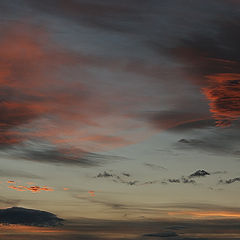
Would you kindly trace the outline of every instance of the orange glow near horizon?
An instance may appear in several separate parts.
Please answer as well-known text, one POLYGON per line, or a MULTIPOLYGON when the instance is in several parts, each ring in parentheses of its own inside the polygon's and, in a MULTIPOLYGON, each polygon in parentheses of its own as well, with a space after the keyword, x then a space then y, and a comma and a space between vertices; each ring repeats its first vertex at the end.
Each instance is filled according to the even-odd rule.
POLYGON ((60 233, 69 232, 66 230, 64 230, 51 227, 38 227, 34 226, 18 225, 12 224, 8 225, 0 224, 0 231, 1 229, 0 236, 2 232, 3 234, 7 233, 2 231, 5 231, 10 232, 15 231, 13 232, 30 233, 60 233))
POLYGON ((222 211, 180 211, 178 212, 168 212, 168 215, 173 216, 180 216, 178 215, 186 216, 190 216, 198 218, 209 218, 214 217, 231 218, 240 218, 240 212, 222 211))

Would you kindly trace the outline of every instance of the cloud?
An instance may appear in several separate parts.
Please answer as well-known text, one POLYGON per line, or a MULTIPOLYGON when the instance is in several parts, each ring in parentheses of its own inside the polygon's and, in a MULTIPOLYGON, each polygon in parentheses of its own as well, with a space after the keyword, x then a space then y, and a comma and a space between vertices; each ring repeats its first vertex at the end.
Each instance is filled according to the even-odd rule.
POLYGON ((33 9, 35 9, 46 12, 51 15, 52 15, 72 21, 79 24, 79 23, 86 24, 91 26, 105 29, 113 31, 120 31, 120 30, 124 31, 125 28, 122 27, 116 23, 111 23, 109 18, 114 14, 115 18, 119 20, 124 16, 129 16, 129 13, 134 13, 134 10, 130 6, 120 3, 116 4, 109 1, 103 1, 101 4, 95 1, 91 3, 80 1, 69 0, 67 4, 62 0, 58 1, 53 0, 51 3, 47 4, 43 2, 41 3, 37 1, 33 1, 25 0, 33 9), (58 8, 54 7, 58 4, 58 8))
POLYGON ((133 181, 127 181, 122 183, 126 183, 126 184, 131 186, 135 185, 140 181, 135 180, 133 181))
POLYGON ((176 57, 176 59, 185 62, 185 71, 192 76, 192 82, 201 88, 202 92, 205 96, 209 103, 210 112, 215 120, 217 126, 229 126, 240 117, 240 103, 238 95, 239 95, 240 83, 239 79, 240 75, 239 68, 239 56, 240 50, 238 43, 240 36, 238 33, 239 23, 239 18, 230 17, 224 21, 217 19, 215 22, 214 34, 194 34, 182 40, 180 46, 169 50, 169 54, 176 57))
POLYGON ((240 217, 240 213, 239 212, 225 211, 181 211, 177 212, 169 212, 169 215, 175 216, 179 216, 181 215, 186 217, 187 216, 191 216, 197 218, 212 218, 216 217, 225 218, 238 218, 240 217))
POLYGON ((101 178, 110 177, 114 177, 113 174, 107 173, 109 172, 104 171, 103 173, 99 173, 97 176, 97 178, 101 178))
MULTIPOLYGON (((87 152, 75 147, 67 146, 61 147, 52 144, 48 142, 42 142, 41 140, 37 141, 29 141, 24 143, 24 144, 13 146, 9 149, 5 150, 5 157, 8 157, 9 159, 16 158, 36 162, 48 163, 58 165, 73 165, 87 167, 97 166, 101 165, 110 160, 116 161, 120 159, 126 159, 126 158, 118 156, 100 154, 91 152, 87 152)), ((34 177, 34 175, 28 174, 28 177, 34 177)), ((18 175, 24 176, 24 174, 20 172, 18 175)))
POLYGON ((168 179, 168 182, 171 183, 180 183, 180 179, 168 179))
POLYGON ((183 149, 186 150, 198 150, 211 153, 218 155, 228 155, 238 157, 238 150, 239 140, 238 131, 235 130, 239 128, 237 127, 229 127, 228 129, 224 129, 224 133, 220 128, 217 129, 215 128, 208 131, 198 132, 197 138, 191 139, 181 138, 183 139, 178 140, 174 147, 179 150, 183 149))
POLYGON ((186 177, 182 176, 181 178, 176 178, 170 179, 172 178, 162 181, 163 184, 170 183, 176 183, 191 184, 196 184, 196 181, 192 179, 190 179, 186 177))
POLYGON ((11 189, 19 191, 30 191, 34 193, 40 192, 43 191, 51 191, 51 192, 55 190, 52 188, 50 188, 46 186, 41 187, 39 186, 29 186, 31 187, 19 185, 20 186, 14 186, 10 185, 12 186, 7 186, 11 189))
POLYGON ((231 184, 236 182, 240 182, 240 177, 235 177, 237 178, 233 178, 225 180, 219 180, 219 183, 222 184, 231 184))
MULTIPOLYGON (((100 173, 94 178, 111 178, 113 182, 118 183, 126 184, 131 186, 136 185, 140 181, 136 180, 127 180, 125 179, 131 177, 131 175, 129 173, 125 172, 121 173, 122 176, 118 175, 119 174, 110 173, 106 171, 102 172, 104 173, 100 173)), ((142 183, 141 185, 143 185, 142 183)))
POLYGON ((0 223, 5 224, 16 224, 32 226, 43 226, 41 227, 48 226, 46 227, 52 226, 56 226, 62 224, 63 220, 59 218, 55 215, 51 213, 43 211, 17 207, 13 207, 11 208, 5 209, 1 209, 0 212, 0 223))
POLYGON ((181 178, 182 182, 183 183, 189 184, 188 183, 192 184, 196 184, 196 181, 185 177, 183 177, 181 178))
POLYGON ((204 170, 197 170, 197 171, 193 173, 188 177, 190 178, 199 177, 203 177, 211 174, 209 173, 204 170))
POLYGON ((14 183, 15 185, 16 182, 12 180, 9 180, 6 182, 11 184, 14 183))
POLYGON ((142 236, 151 237, 162 237, 166 238, 171 237, 176 237, 179 235, 175 232, 163 232, 161 233, 155 233, 145 234, 142 236))
POLYGON ((139 185, 145 185, 154 184, 159 182, 159 180, 154 180, 150 181, 147 181, 139 185))
MULTIPOLYGON (((190 178, 193 178, 189 176, 189 177, 182 176, 181 178, 173 178, 158 180, 141 181, 133 179, 134 180, 131 180, 125 179, 120 176, 116 174, 110 173, 106 171, 102 172, 104 173, 100 173, 95 177, 93 178, 109 178, 113 180, 113 182, 125 184, 131 186, 139 186, 150 185, 158 183, 164 184, 171 183, 193 184, 196 184, 196 181, 192 179, 190 178)), ((127 174, 122 173, 122 175, 128 178, 130 177, 130 174, 127 173, 127 174)), ((152 168, 153 166, 154 168, 155 164, 147 164, 147 166, 152 168)), ((158 168, 162 169, 163 167, 156 165, 156 168, 158 168)))
MULTIPOLYGON (((162 184, 173 183, 177 183, 181 184, 179 183, 188 184, 196 184, 197 182, 193 179, 191 178, 203 177, 211 174, 209 173, 204 170, 197 170, 197 171, 188 176, 183 176, 180 178, 172 178, 166 179, 161 181, 162 184)), ((218 174, 223 172, 217 171, 219 172, 211 173, 214 174, 218 174)), ((185 140, 184 141, 185 143, 185 140)))
POLYGON ((194 139, 186 140, 188 139, 181 139, 177 142, 181 143, 193 145, 203 144, 204 142, 200 140, 194 139))
POLYGON ((123 172, 122 175, 128 177, 132 176, 128 173, 124 172, 123 172))
POLYGON ((111 105, 104 94, 79 79, 82 69, 75 73, 76 66, 94 64, 79 53, 70 50, 57 43, 50 36, 51 34, 46 27, 20 20, 17 22, 7 22, 1 25, 2 36, 0 40, 0 49, 2 53, 0 59, 0 92, 1 96, 0 103, 0 109, 2 113, 0 117, 1 134, 0 141, 0 150, 12 157, 51 163, 69 163, 78 165, 89 166, 95 165, 97 161, 102 162, 104 157, 100 159, 100 154, 93 153, 116 147, 133 143, 128 139, 116 134, 115 123, 112 118, 121 119, 116 132, 125 131, 129 126, 128 117, 122 115, 121 111, 111 105), (33 149, 33 142, 37 143, 33 149), (111 111, 111 116, 107 115, 111 111))

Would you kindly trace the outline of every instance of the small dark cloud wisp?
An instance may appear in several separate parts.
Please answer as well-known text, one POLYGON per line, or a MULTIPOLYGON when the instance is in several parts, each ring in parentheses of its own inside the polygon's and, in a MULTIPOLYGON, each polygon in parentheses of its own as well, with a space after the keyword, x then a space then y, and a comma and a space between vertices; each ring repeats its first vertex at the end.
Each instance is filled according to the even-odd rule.
POLYGON ((158 237, 156 238, 161 237, 167 238, 170 237, 176 237, 179 235, 175 232, 163 232, 161 233, 155 233, 145 234, 142 236, 149 237, 158 237))
POLYGON ((240 177, 235 177, 237 178, 233 178, 225 180, 219 180, 219 183, 222 184, 231 184, 236 182, 240 182, 240 177))
POLYGON ((190 178, 199 177, 203 177, 211 174, 204 170, 197 170, 197 171, 193 173, 189 176, 190 178))

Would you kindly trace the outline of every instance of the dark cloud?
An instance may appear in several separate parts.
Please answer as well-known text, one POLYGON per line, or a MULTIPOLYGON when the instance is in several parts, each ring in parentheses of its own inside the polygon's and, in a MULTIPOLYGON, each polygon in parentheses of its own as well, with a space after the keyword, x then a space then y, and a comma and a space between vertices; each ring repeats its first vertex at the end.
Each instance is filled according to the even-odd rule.
POLYGON ((190 140, 185 139, 181 139, 177 142, 191 145, 194 145, 203 144, 204 142, 200 140, 194 139, 188 139, 190 140))
POLYGON ((177 143, 174 144, 175 149, 182 150, 182 149, 187 150, 197 150, 210 153, 212 154, 221 155, 227 155, 235 157, 238 157, 239 135, 238 128, 240 127, 234 126, 227 128, 213 128, 202 132, 198 131, 195 137, 196 138, 189 138, 191 139, 184 138, 180 139, 177 143))
POLYGON ((161 233, 155 233, 145 234, 142 236, 151 237, 162 237, 166 238, 171 237, 176 237, 179 235, 175 232, 163 232, 161 233))
POLYGON ((181 237, 176 240, 208 240, 211 238, 200 238, 196 237, 198 238, 194 237, 182 237, 184 238, 181 237))
POLYGON ((197 170, 197 171, 193 173, 189 176, 190 178, 199 177, 203 177, 211 174, 209 173, 204 170, 197 170))
POLYGON ((44 150, 42 149, 38 149, 34 150, 28 149, 19 154, 19 151, 16 156, 17 157, 26 160, 56 164, 74 165, 85 166, 97 166, 100 164, 102 164, 107 157, 101 154, 89 153, 79 150, 74 150, 70 148, 71 149, 48 149, 44 150))
POLYGON ((65 147, 59 148, 59 147, 49 143, 44 143, 40 141, 39 142, 33 141, 29 141, 24 144, 19 144, 5 149, 5 156, 8 156, 9 159, 14 158, 31 161, 46 163, 58 165, 73 165, 86 167, 97 166, 101 165, 108 161, 113 160, 117 160, 124 159, 124 157, 94 153, 90 152, 83 151, 79 149, 71 147, 65 147))
POLYGON ((51 213, 43 211, 17 207, 14 207, 6 209, 1 209, 0 212, 0 222, 3 224, 16 224, 32 226, 48 226, 46 227, 52 226, 56 226, 60 224, 62 224, 63 220, 59 218, 55 215, 51 213))
POLYGON ((136 180, 132 180, 134 181, 123 181, 121 182, 131 186, 135 185, 140 181, 136 180))
POLYGON ((191 184, 196 184, 196 181, 192 179, 190 179, 187 177, 181 176, 183 177, 179 178, 168 179, 162 182, 163 184, 170 183, 176 183, 191 184))
POLYGON ((108 177, 114 177, 113 174, 107 173, 109 172, 104 171, 103 173, 99 173, 97 176, 97 178, 100 178, 105 177, 103 178, 108 177))
POLYGON ((214 34, 196 34, 182 40, 182 44, 175 48, 169 49, 169 54, 176 57, 176 59, 185 62, 185 71, 192 76, 192 81, 197 85, 202 88, 202 92, 209 102, 210 111, 213 117, 216 121, 217 126, 228 126, 240 117, 240 106, 239 95, 240 83, 239 78, 240 74, 239 69, 240 61, 239 57, 240 49, 238 43, 240 39, 239 28, 240 22, 238 17, 229 17, 223 21, 219 18, 215 22, 214 34))
MULTIPOLYGON (((2 33, 0 37, 0 49, 2 53, 0 59, 1 70, 0 73, 0 109, 1 113, 0 120, 0 151, 13 156, 16 152, 16 159, 20 158, 28 160, 61 164, 67 163, 85 166, 92 166, 102 162, 105 157, 102 155, 82 150, 79 146, 81 141, 77 140, 81 134, 80 129, 87 127, 99 127, 102 131, 103 127, 99 126, 94 115, 105 117, 110 108, 109 104, 103 100, 96 101, 96 97, 98 93, 91 94, 91 88, 87 87, 85 83, 79 81, 78 74, 76 74, 77 81, 71 76, 66 77, 66 69, 85 62, 89 64, 88 60, 73 51, 68 50, 56 43, 49 35, 51 35, 46 26, 35 24, 23 20, 21 21, 6 21, 0 27, 2 33), (36 143, 34 148, 28 145, 32 141, 39 142, 39 148, 36 143), (42 142, 46 142, 50 145, 43 147, 42 142), (71 78, 71 82, 65 80, 71 78)), ((128 144, 130 142, 118 136, 113 136, 110 134, 97 134, 94 131, 93 136, 82 136, 90 144, 97 144, 102 151, 105 146, 118 146, 124 144, 128 144)))
POLYGON ((183 184, 184 183, 188 184, 188 183, 192 184, 196 184, 196 181, 195 180, 184 177, 181 178, 183 184))
POLYGON ((181 182, 180 179, 168 179, 168 182, 171 183, 180 183, 181 182))
MULTIPOLYGON (((113 182, 118 183, 120 183, 132 186, 138 185, 139 181, 137 180, 127 180, 125 179, 131 177, 132 176, 128 173, 124 172, 121 174, 123 176, 117 175, 119 174, 110 173, 106 171, 102 172, 104 173, 100 173, 95 177, 98 178, 111 178, 113 182)), ((139 185, 144 185, 142 184, 141 184, 139 185)))
POLYGON ((157 183, 160 181, 158 180, 154 180, 150 181, 147 181, 139 185, 148 185, 151 184, 149 185, 157 183))
POLYGON ((237 178, 233 178, 225 180, 219 180, 219 183, 222 184, 231 184, 236 182, 240 182, 240 177, 235 177, 237 178))
MULTIPOLYGON (((119 183, 120 183, 132 186, 139 186, 150 185, 158 183, 165 184, 169 183, 188 184, 196 184, 196 181, 190 178, 193 178, 189 176, 189 177, 182 176, 181 178, 171 178, 160 180, 155 180, 141 181, 133 179, 134 180, 128 180, 123 178, 118 175, 104 171, 103 173, 99 173, 95 178, 111 178, 114 182, 119 183)), ((124 176, 129 178, 130 176, 130 174, 123 174, 124 176)), ((156 165, 151 165, 148 167, 152 167, 156 165)), ((158 164, 157 167, 159 167, 158 164)))
MULTIPOLYGON (((56 0, 51 1, 47 0, 40 2, 36 0, 25 0, 26 4, 27 2, 31 8, 46 14, 46 13, 52 16, 63 18, 63 19, 74 22, 76 24, 80 24, 98 28, 111 31, 130 32, 132 29, 129 24, 123 22, 123 20, 134 21, 135 23, 136 15, 139 9, 134 7, 134 4, 129 4, 129 2, 123 1, 124 2, 113 3, 112 1, 106 0, 100 2, 95 0, 90 2, 83 1, 69 0, 67 3, 63 0, 56 1, 56 0), (111 20, 114 19, 114 21, 111 20)), ((150 4, 145 4, 141 1, 145 6, 150 4)), ((138 3, 134 0, 133 2, 138 3)))
POLYGON ((170 226, 165 229, 176 230, 180 230, 185 228, 185 227, 180 225, 176 225, 174 226, 170 226))

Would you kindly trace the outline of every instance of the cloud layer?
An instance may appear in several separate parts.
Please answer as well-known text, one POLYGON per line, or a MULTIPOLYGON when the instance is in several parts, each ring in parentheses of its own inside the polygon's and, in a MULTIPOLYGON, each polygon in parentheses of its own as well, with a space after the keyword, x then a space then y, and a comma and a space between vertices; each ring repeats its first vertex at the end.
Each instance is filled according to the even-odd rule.
POLYGON ((53 214, 48 212, 37 210, 23 208, 17 207, 14 207, 6 209, 1 209, 0 212, 0 223, 5 224, 16 224, 32 226, 56 226, 62 223, 63 219, 61 219, 57 217, 53 214))

